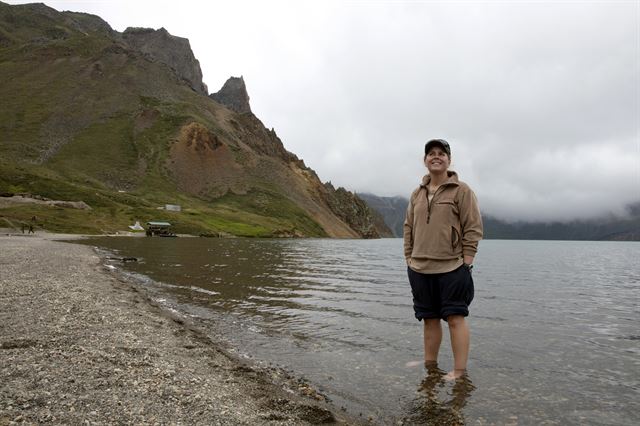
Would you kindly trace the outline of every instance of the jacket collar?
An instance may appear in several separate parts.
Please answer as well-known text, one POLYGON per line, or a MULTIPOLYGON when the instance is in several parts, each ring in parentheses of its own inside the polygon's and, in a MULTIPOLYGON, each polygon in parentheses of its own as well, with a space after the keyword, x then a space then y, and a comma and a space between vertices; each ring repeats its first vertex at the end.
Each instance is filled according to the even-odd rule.
MULTIPOLYGON (((448 178, 442 185, 458 185, 459 181, 457 173, 454 171, 448 171, 447 170, 448 178)), ((428 174, 422 178, 422 182, 420 185, 421 188, 426 188, 429 183, 432 177, 428 174)))

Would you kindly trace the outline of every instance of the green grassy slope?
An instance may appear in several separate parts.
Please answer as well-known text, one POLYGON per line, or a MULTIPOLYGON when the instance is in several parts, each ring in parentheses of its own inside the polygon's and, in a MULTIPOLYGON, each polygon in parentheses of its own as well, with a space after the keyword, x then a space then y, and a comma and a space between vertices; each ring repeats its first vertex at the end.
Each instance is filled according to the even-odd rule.
MULTIPOLYGON (((307 204, 305 199, 322 189, 321 183, 292 170, 305 165, 284 149, 279 139, 255 118, 235 113, 193 90, 167 66, 131 48, 105 22, 94 16, 68 12, 60 13, 41 4, 12 6, 0 2, 0 134, 0 193, 28 193, 55 200, 84 201, 92 210, 17 204, 0 209, 0 227, 25 221, 36 215, 41 227, 56 232, 102 233, 123 230, 136 221, 167 220, 173 223, 175 232, 199 234, 224 232, 244 236, 327 236, 327 232, 308 212, 324 199, 319 195, 307 204), (171 166, 173 149, 180 141, 182 129, 191 123, 199 123, 231 156, 223 163, 212 160, 204 166, 217 168, 201 191, 191 190, 171 166), (165 204, 182 205, 181 213, 158 210, 165 204)), ((332 220, 341 220, 324 204, 332 220)))

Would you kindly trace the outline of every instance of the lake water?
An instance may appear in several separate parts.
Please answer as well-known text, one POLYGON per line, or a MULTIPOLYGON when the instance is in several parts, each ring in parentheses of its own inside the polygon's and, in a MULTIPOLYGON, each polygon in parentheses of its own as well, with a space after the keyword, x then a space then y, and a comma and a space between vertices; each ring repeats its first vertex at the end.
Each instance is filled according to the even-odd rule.
MULTIPOLYGON (((124 266, 140 284, 150 287, 159 301, 210 327, 212 337, 226 341, 241 354, 263 364, 274 364, 308 380, 328 396, 336 406, 383 424, 399 421, 421 424, 573 424, 640 425, 640 242, 482 241, 473 273, 476 291, 469 318, 472 337, 468 379, 455 384, 442 381, 438 370, 428 375, 422 365, 410 367, 406 363, 422 359, 422 326, 414 318, 400 239, 364 240, 301 239, 297 240, 173 238, 99 238, 84 242, 141 260, 124 266)), ((446 325, 439 367, 446 372, 453 366, 446 325)))

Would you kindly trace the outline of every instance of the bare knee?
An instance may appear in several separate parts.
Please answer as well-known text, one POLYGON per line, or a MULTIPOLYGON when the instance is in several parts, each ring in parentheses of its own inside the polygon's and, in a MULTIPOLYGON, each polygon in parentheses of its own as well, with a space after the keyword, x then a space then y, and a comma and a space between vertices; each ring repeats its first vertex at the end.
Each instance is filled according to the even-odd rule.
POLYGON ((448 326, 451 328, 457 328, 462 327, 464 326, 466 321, 464 316, 460 315, 450 315, 447 319, 448 326))

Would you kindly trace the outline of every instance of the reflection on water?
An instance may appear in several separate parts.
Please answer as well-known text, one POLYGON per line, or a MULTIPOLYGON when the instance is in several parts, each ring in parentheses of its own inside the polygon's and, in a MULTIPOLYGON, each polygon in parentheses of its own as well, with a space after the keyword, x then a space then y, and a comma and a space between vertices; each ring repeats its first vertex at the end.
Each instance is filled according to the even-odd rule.
POLYGON ((425 364, 426 373, 425 377, 420 384, 418 390, 418 396, 412 401, 408 416, 403 419, 405 423, 437 426, 446 425, 466 425, 463 409, 475 388, 468 374, 464 375, 453 382, 445 380, 446 372, 438 368, 437 364, 425 364))
MULTIPOLYGON (((135 256, 142 261, 123 265, 133 273, 151 277, 155 281, 143 281, 172 307, 203 322, 217 338, 229 341, 241 353, 267 363, 278 364, 311 381, 336 404, 381 424, 403 419, 422 424, 438 418, 477 424, 640 424, 640 342, 638 338, 640 275, 640 243, 600 242, 482 241, 474 272, 476 294, 469 319, 472 336, 468 378, 460 384, 442 383, 436 370, 425 375, 421 368, 411 368, 411 360, 422 359, 422 326, 414 319, 400 240, 300 240, 105 238, 87 242, 117 251, 122 256, 135 256)), ((439 363, 445 371, 452 367, 448 336, 445 332, 439 363)))

